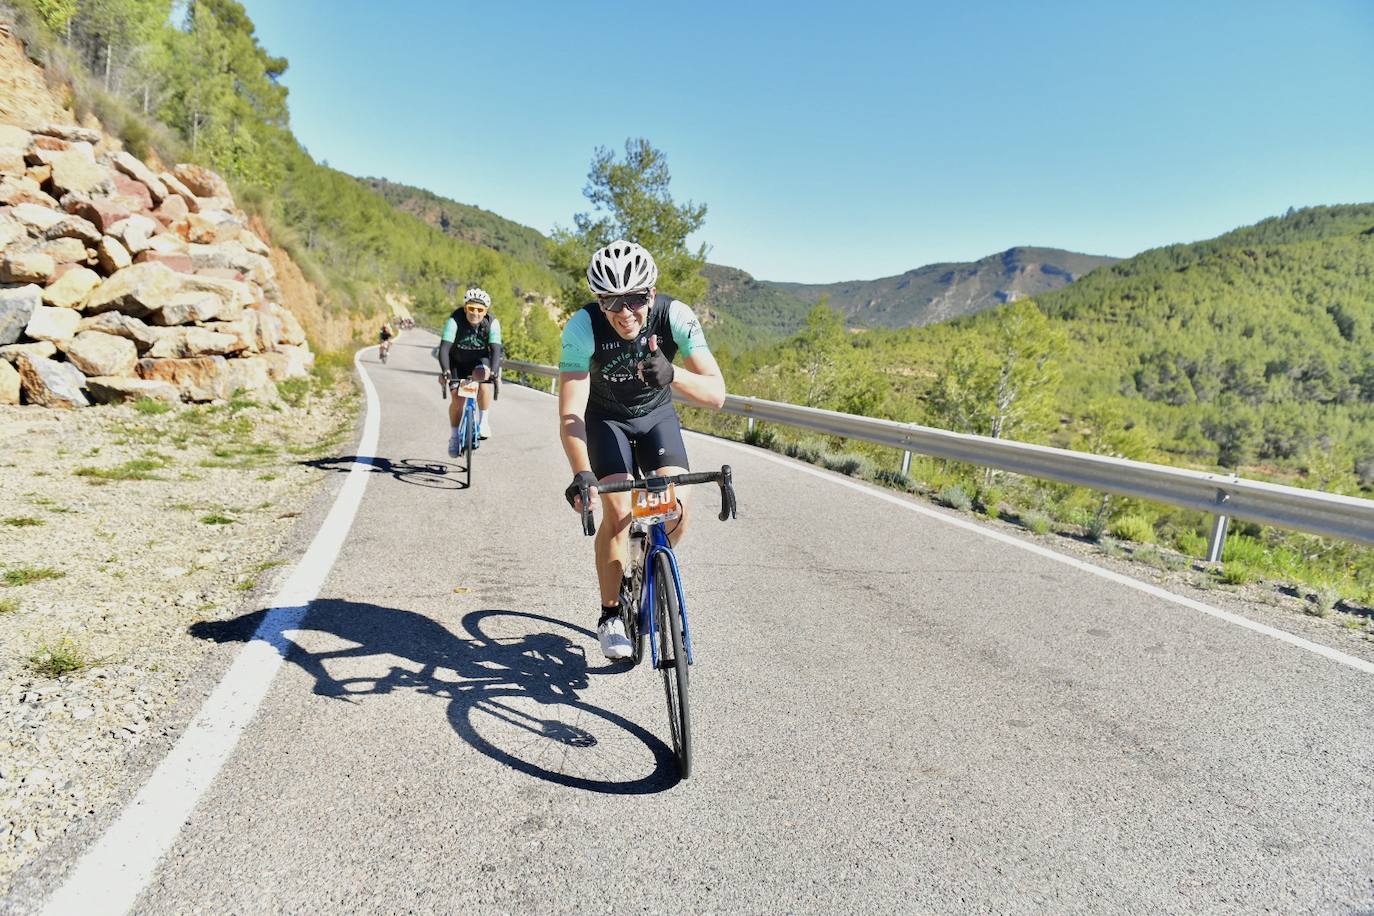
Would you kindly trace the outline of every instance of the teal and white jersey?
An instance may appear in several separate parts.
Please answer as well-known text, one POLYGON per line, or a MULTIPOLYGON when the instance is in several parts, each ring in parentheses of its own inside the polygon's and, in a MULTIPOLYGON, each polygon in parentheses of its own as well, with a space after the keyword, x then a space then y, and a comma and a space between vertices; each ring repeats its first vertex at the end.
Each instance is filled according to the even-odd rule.
POLYGON ((559 369, 564 372, 589 372, 591 381, 588 407, 603 415, 621 418, 642 416, 671 399, 671 390, 652 388, 636 376, 637 363, 647 357, 649 337, 657 335, 660 349, 670 361, 680 352, 684 357, 709 351, 701 325, 690 306, 661 293, 652 305, 639 335, 631 340, 622 340, 596 302, 590 303, 572 316, 563 331, 559 369))
POLYGON ((442 341, 451 344, 451 353, 458 359, 462 351, 480 351, 485 354, 490 344, 502 345, 502 339, 499 321, 489 314, 475 326, 471 325, 460 311, 450 316, 444 326, 442 333, 442 341))

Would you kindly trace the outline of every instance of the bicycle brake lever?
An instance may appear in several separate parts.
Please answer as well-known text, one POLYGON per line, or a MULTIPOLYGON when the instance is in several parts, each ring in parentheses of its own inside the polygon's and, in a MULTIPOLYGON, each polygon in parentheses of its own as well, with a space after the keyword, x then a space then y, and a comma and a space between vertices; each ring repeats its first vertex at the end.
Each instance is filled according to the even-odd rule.
POLYGON ((582 507, 581 512, 584 535, 589 536, 595 535, 596 527, 590 501, 590 487, 583 486, 579 488, 579 495, 582 501, 582 507))
POLYGON ((718 519, 724 521, 736 517, 736 502, 732 480, 732 468, 726 464, 722 469, 719 483, 722 501, 722 507, 718 519))

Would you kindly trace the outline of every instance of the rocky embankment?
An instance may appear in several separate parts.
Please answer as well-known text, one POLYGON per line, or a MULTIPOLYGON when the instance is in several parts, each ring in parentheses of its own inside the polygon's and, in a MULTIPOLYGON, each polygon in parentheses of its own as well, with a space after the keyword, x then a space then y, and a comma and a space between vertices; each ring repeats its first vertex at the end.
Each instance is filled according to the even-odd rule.
POLYGON ((252 230, 221 176, 193 163, 157 170, 127 152, 108 148, 100 131, 69 125, 47 125, 34 130, 0 124, 0 403, 70 408, 135 399, 202 402, 224 400, 237 390, 274 396, 274 382, 306 375, 314 359, 300 322, 281 304, 282 294, 268 245, 252 230))

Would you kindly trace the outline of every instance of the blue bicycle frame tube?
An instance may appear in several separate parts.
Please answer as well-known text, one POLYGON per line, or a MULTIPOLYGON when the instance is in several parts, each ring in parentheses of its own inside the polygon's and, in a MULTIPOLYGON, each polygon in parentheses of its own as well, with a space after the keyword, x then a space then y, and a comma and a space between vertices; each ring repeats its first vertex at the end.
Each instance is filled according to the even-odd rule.
POLYGON ((650 540, 644 563, 645 586, 640 611, 641 630, 647 632, 650 643, 652 664, 656 670, 659 662, 655 620, 652 611, 655 597, 653 572, 655 560, 660 553, 665 554, 668 560, 678 601, 684 649, 689 665, 693 663, 693 654, 684 595, 682 588, 679 568, 662 523, 657 523, 651 527, 648 535, 650 540))

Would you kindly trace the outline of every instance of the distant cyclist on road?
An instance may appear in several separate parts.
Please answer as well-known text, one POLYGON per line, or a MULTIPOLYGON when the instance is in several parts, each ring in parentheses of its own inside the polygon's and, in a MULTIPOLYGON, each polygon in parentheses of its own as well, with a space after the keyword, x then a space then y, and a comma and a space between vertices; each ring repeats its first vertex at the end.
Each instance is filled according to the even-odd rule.
MULTIPOLYGON (((439 352, 441 369, 440 382, 447 387, 451 380, 472 379, 481 381, 495 378, 499 371, 502 352, 502 340, 499 321, 490 315, 491 298, 484 290, 474 287, 465 292, 463 309, 455 309, 444 325, 439 352)), ((464 403, 456 390, 451 390, 449 408, 450 433, 448 451, 449 457, 456 457, 462 448, 458 435, 464 403)), ((479 437, 484 440, 490 436, 489 413, 493 395, 492 385, 481 385, 478 394, 479 437)), ((477 447, 478 440, 474 438, 473 447, 477 447)))
MULTIPOLYGON (((673 391, 698 406, 720 408, 725 398, 725 382, 691 307, 657 290, 658 270, 651 254, 638 244, 621 240, 594 252, 587 270, 588 285, 598 301, 586 305, 569 319, 562 336, 559 391, 560 435, 574 478, 564 495, 580 512, 579 486, 631 479, 637 466, 642 475, 669 475, 687 472, 688 460, 679 420, 672 403, 673 391), (674 368, 673 358, 681 354, 685 368, 674 368)), ((601 495, 602 520, 595 537, 596 567, 600 592, 598 635, 603 654, 612 659, 629 657, 632 649, 619 614, 622 579, 626 571, 630 493, 601 495)), ((669 538, 675 546, 684 533, 689 516, 684 502, 682 516, 669 538)))
POLYGON ((392 340, 396 335, 389 322, 384 321, 379 332, 379 357, 384 363, 389 352, 392 340))

